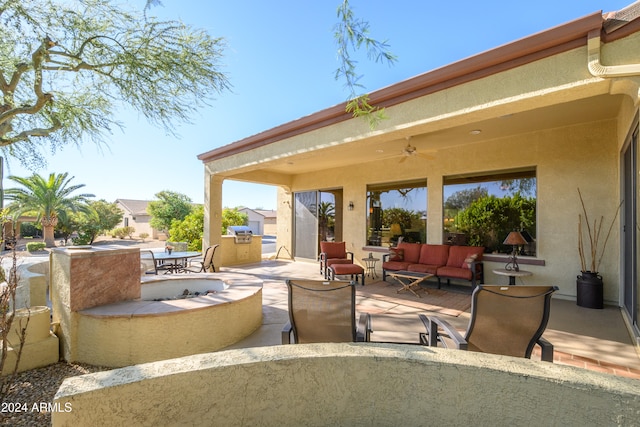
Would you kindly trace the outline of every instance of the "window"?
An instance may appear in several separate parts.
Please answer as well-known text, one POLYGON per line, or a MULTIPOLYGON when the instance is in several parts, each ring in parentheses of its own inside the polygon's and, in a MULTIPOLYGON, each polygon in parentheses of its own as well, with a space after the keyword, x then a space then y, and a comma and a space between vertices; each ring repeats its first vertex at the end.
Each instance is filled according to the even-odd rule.
POLYGON ((407 182, 371 185, 367 186, 368 227, 367 241, 369 246, 390 246, 396 244, 401 237, 403 241, 412 242, 426 242, 426 223, 427 193, 426 180, 407 182))
POLYGON ((512 247, 501 244, 511 230, 518 230, 529 243, 521 249, 521 255, 536 256, 536 173, 534 168, 520 170, 497 172, 478 175, 444 177, 444 239, 446 243, 479 246, 484 246, 487 253, 511 253, 512 247))

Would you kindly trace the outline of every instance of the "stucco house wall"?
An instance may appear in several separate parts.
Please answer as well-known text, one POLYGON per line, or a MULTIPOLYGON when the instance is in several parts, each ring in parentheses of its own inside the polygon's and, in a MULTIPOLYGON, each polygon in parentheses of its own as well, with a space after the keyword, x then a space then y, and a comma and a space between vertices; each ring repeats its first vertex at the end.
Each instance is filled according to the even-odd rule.
POLYGON ((117 228, 127 226, 127 225, 133 227, 135 231, 134 235, 138 236, 143 233, 147 233, 151 239, 157 239, 159 236, 159 232, 150 225, 151 216, 146 211, 146 207, 149 202, 142 200, 116 199, 116 206, 123 211, 123 217, 121 222, 115 227, 117 228))
MULTIPOLYGON (((372 251, 382 254, 387 248, 367 246, 367 185, 422 180, 427 185, 427 243, 443 243, 443 183, 447 177, 506 172, 523 169, 535 169, 537 193, 537 256, 520 260, 521 265, 534 274, 526 279, 527 284, 551 284, 560 287, 555 298, 576 298, 576 276, 580 271, 578 245, 578 216, 582 211, 577 191, 580 187, 590 218, 603 218, 607 228, 623 199, 624 180, 623 151, 631 133, 638 128, 640 76, 640 11, 620 17, 596 13, 370 93, 372 103, 386 108, 387 119, 371 130, 366 121, 349 117, 341 104, 199 155, 205 166, 207 196, 211 196, 205 221, 205 239, 215 243, 222 184, 226 178, 278 186, 278 222, 277 245, 295 254, 295 192, 339 190, 345 205, 353 201, 354 210, 344 209, 339 218, 347 248, 359 259, 372 251), (409 142, 428 157, 411 156, 401 161, 400 151, 409 142)), ((604 301, 622 306, 624 283, 623 266, 639 262, 623 251, 623 223, 619 215, 613 226, 599 270, 604 278, 604 301)), ((505 283, 491 271, 507 264, 506 256, 490 256, 485 259, 485 283, 505 283)), ((636 207, 636 199, 626 202, 636 207)))
MULTIPOLYGON (((580 264, 577 249, 578 187, 589 196, 588 206, 594 217, 602 215, 612 219, 619 197, 616 149, 618 142, 616 132, 616 119, 599 122, 541 131, 491 141, 483 144, 452 148, 438 153, 434 162, 406 161, 399 167, 392 167, 398 160, 388 160, 377 163, 328 170, 322 175, 313 173, 297 175, 290 188, 292 192, 339 186, 343 188, 345 199, 354 201, 354 211, 346 212, 343 236, 349 250, 354 252, 356 260, 361 258, 372 249, 365 247, 367 217, 366 189, 368 183, 403 181, 423 177, 428 186, 427 216, 429 220, 427 228, 427 243, 442 244, 442 181, 444 176, 455 175, 470 171, 484 172, 536 166, 538 187, 538 259, 544 260, 545 266, 527 265, 526 269, 535 273, 526 280, 530 284, 551 284, 559 286, 558 296, 575 297, 575 283, 580 264)), ((608 244, 608 251, 602 263, 601 273, 606 277, 605 300, 618 301, 618 278, 619 242, 615 235, 608 244)), ((501 268, 506 262, 485 262, 485 283, 503 283, 503 279, 490 272, 495 268, 501 268)), ((291 204, 291 193, 280 195, 279 205, 291 204)), ((278 242, 286 246, 291 245, 289 241, 278 242)))

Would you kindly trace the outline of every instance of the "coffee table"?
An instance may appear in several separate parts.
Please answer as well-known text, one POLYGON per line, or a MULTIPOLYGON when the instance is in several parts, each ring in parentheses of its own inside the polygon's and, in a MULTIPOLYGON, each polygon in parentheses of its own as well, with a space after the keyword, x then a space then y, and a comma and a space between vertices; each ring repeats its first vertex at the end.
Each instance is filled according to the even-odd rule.
MULTIPOLYGON (((401 284, 402 288, 398 289, 397 292, 398 293, 402 291, 409 291, 415 295, 416 297, 421 298, 412 288, 418 286, 421 282, 430 278, 434 276, 433 274, 416 272, 400 270, 401 271, 390 271, 386 274, 393 278, 401 284)), ((423 291, 428 294, 426 290, 423 291)))

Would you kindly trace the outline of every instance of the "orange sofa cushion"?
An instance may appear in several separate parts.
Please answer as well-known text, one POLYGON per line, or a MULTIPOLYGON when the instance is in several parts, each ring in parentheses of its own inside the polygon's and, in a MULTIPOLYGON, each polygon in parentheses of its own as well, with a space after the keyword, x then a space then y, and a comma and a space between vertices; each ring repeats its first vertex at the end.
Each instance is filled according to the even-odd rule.
POLYGON ((420 257, 420 253, 422 244, 418 243, 411 243, 401 242, 397 247, 398 249, 402 249, 404 257, 403 261, 407 263, 418 263, 420 257))
POLYGON ((421 248, 419 260, 420 264, 430 265, 441 266, 447 265, 447 261, 449 256, 449 245, 444 245, 424 244, 421 248))
POLYGON ((481 261, 484 250, 484 247, 472 246, 451 246, 449 253, 449 257, 446 266, 451 267, 463 268, 468 269, 469 265, 466 260, 474 255, 476 255, 475 261, 481 261))

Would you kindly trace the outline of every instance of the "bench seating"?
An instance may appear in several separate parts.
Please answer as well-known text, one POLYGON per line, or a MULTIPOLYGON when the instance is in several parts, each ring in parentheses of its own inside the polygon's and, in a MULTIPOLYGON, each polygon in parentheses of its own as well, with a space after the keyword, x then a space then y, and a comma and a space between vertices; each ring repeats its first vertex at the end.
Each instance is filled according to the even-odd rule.
POLYGON ((447 279, 447 284, 450 284, 450 279, 459 279, 469 281, 474 289, 476 285, 484 283, 484 270, 482 260, 485 247, 425 244, 401 242, 396 248, 390 248, 390 254, 383 254, 383 280, 386 280, 387 272, 403 270, 434 274, 438 280, 438 287, 441 287, 441 279, 447 279))

